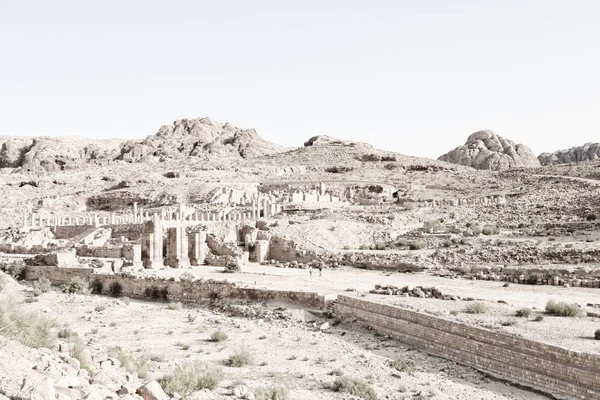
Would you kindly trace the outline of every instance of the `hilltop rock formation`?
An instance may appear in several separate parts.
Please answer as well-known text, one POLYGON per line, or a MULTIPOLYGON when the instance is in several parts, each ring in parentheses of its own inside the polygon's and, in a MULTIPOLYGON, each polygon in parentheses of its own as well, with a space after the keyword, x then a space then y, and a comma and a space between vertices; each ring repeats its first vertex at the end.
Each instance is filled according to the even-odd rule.
POLYGON ((139 162, 154 157, 161 159, 179 159, 191 156, 206 158, 217 156, 223 157, 250 158, 276 153, 282 151, 283 147, 269 143, 259 136, 254 129, 243 129, 233 126, 228 123, 223 124, 207 118, 200 118, 196 119, 183 119, 175 121, 173 125, 162 126, 156 134, 149 137, 142 141, 128 141, 121 147, 121 154, 116 158, 131 162, 139 162))
POLYGON ((600 159, 600 143, 586 143, 585 145, 557 151, 552 153, 542 153, 538 158, 542 166, 550 165, 574 163, 597 160, 600 159))
POLYGON ((502 170, 519 167, 539 167, 540 163, 538 159, 529 148, 521 144, 517 144, 494 133, 488 130, 484 130, 473 133, 469 136, 466 143, 439 157, 438 160, 472 167, 477 169, 488 170, 502 170))

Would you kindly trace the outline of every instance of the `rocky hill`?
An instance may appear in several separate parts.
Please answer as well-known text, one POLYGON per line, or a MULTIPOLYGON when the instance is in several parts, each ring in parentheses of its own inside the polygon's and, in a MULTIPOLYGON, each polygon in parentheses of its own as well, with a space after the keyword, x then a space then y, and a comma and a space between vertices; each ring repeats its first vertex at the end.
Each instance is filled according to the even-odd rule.
POLYGON ((104 140, 92 140, 81 137, 38 137, 34 138, 14 137, 0 137, 0 168, 22 168, 24 172, 38 173, 43 172, 52 172, 73 169, 93 160, 110 160, 118 155, 118 147, 123 141, 118 139, 104 140))
POLYGON ((557 151, 552 153, 542 153, 538 158, 542 166, 551 165, 575 163, 588 161, 592 161, 600 159, 600 143, 586 143, 585 145, 557 151))
POLYGON ((528 147, 521 144, 517 144, 494 133, 488 130, 484 130, 473 133, 469 136, 465 144, 456 148, 448 153, 439 157, 438 160, 472 167, 476 169, 491 170, 502 170, 520 167, 536 167, 540 166, 540 162, 528 147))
POLYGON ((81 137, 0 137, 0 168, 22 168, 23 172, 37 173, 62 171, 78 168, 87 163, 105 164, 115 160, 135 162, 176 160, 194 157, 206 160, 224 158, 247 159, 272 154, 286 150, 286 148, 266 141, 253 129, 242 129, 229 124, 216 122, 208 118, 176 120, 172 125, 162 126, 157 133, 142 140, 127 141, 118 139, 104 140, 92 140, 81 137))
POLYGON ((162 126, 156 134, 149 137, 142 141, 129 141, 122 146, 120 154, 117 159, 133 162, 139 162, 154 158, 161 160, 170 159, 180 159, 188 157, 198 157, 206 159, 217 157, 251 158, 276 153, 284 150, 284 148, 266 141, 253 129, 244 129, 236 127, 228 123, 223 124, 206 118, 176 120, 172 125, 162 126))

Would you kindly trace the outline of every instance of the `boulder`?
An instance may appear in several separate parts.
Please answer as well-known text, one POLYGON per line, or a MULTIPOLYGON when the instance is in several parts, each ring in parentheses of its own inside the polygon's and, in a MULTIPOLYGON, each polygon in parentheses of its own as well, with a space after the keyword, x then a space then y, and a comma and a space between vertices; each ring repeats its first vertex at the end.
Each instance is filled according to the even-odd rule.
POLYGON ((169 400, 169 396, 165 393, 160 384, 157 381, 153 380, 144 385, 137 389, 137 393, 145 400, 169 400))
POLYGON ((37 373, 31 373, 24 378, 22 387, 16 397, 17 398, 32 400, 55 400, 56 396, 56 393, 52 379, 37 373))
POLYGON ((523 167, 527 168, 540 166, 540 162, 529 148, 521 144, 517 144, 494 133, 494 132, 487 130, 476 132, 470 135, 464 145, 458 147, 446 154, 439 157, 438 160, 472 167, 476 169, 489 170, 502 170, 523 167))

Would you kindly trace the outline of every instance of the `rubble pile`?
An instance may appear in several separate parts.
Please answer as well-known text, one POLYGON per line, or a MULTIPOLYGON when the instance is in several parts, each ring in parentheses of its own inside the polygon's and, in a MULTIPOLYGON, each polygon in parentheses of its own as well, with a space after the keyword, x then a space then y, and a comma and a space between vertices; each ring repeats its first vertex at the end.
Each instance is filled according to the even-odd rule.
POLYGON ((400 287, 392 285, 376 285, 374 289, 368 292, 372 294, 391 295, 395 295, 409 297, 428 298, 432 298, 446 300, 460 300, 459 296, 444 294, 438 289, 435 287, 428 287, 430 288, 419 286, 414 287, 408 286, 400 287))

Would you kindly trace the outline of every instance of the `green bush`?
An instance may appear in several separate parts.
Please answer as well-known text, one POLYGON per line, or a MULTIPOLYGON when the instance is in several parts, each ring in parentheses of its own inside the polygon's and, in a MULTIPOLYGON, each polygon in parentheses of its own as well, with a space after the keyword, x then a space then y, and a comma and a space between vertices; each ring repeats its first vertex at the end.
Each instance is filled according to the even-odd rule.
POLYGON ((424 247, 423 243, 419 242, 410 242, 409 245, 409 249, 412 250, 419 250, 423 248, 424 247))
POLYGON ((162 288, 158 288, 158 287, 154 285, 150 287, 145 289, 144 294, 145 296, 150 298, 154 300, 166 300, 168 297, 168 289, 164 287, 162 288))
POLYGON ((534 320, 535 322, 539 322, 543 321, 544 317, 543 319, 543 316, 539 315, 535 317, 534 320))
POLYGON ((220 329, 218 329, 211 334, 210 341, 213 342, 220 342, 224 341, 228 339, 228 335, 220 329))
POLYGON ((593 214, 590 214, 586 215, 586 220, 589 221, 593 221, 597 219, 597 215, 592 213, 593 214))
POLYGON ((336 376, 340 376, 344 375, 343 371, 341 369, 337 368, 328 373, 328 375, 336 376))
POLYGON ((289 397, 289 392, 287 388, 283 386, 269 386, 267 387, 261 387, 256 389, 254 393, 255 395, 255 400, 287 400, 289 397))
POLYGON ((84 279, 80 277, 73 277, 70 282, 61 286, 61 290, 63 293, 74 294, 89 294, 90 292, 88 283, 84 279))
POLYGON ((102 294, 103 292, 103 284, 100 280, 96 278, 97 279, 92 280, 89 286, 90 289, 92 294, 102 294))
POLYGON ((14 261, 16 262, 4 263, 0 263, 0 271, 2 271, 16 280, 25 280, 26 266, 22 261, 14 261))
POLYGON ((234 353, 230 355, 227 361, 227 365, 233 367, 242 367, 248 365, 252 363, 253 359, 252 353, 246 347, 241 347, 234 352, 234 353))
POLYGON ((376 250, 385 250, 386 248, 386 244, 383 242, 376 242, 375 247, 376 250))
POLYGON ((486 312, 486 305, 483 303, 479 302, 475 302, 470 304, 466 307, 465 312, 471 314, 482 314, 486 312))
POLYGON ((331 387, 333 391, 359 397, 365 400, 377 400, 377 396, 372 387, 366 382, 360 379, 352 378, 343 376, 336 378, 331 387))
POLYGON ((108 355, 120 361, 122 366, 130 373, 137 373, 141 379, 146 379, 148 376, 148 362, 150 359, 150 357, 144 354, 136 358, 129 352, 124 350, 120 347, 116 346, 108 349, 108 355))
POLYGON ((197 391, 204 389, 215 389, 223 379, 223 373, 222 369, 210 364, 206 364, 197 362, 187 362, 176 367, 172 374, 159 378, 159 382, 164 390, 169 394, 177 393, 183 396, 188 396, 197 391))
POLYGON ((33 295, 36 297, 44 293, 47 293, 51 288, 51 282, 48 278, 44 277, 42 277, 35 281, 34 281, 32 286, 33 288, 33 295))
POLYGON ((112 282, 109 286, 109 292, 111 296, 116 297, 120 297, 122 294, 123 288, 121 283, 116 281, 114 282, 112 282))
POLYGON ((595 340, 600 340, 600 329, 597 329, 595 332, 594 336, 595 340))
POLYGON ((518 317, 523 317, 528 318, 531 314, 532 310, 528 308, 523 308, 518 310, 517 310, 515 315, 518 317))
POLYGON ((106 306, 104 305, 99 305, 94 308, 94 311, 99 312, 105 311, 106 310, 106 306))
POLYGON ((35 312, 26 312, 12 300, 0 301, 0 334, 11 339, 16 340, 29 347, 38 348, 52 348, 56 343, 57 336, 56 331, 57 325, 55 321, 43 314, 35 312))
POLYGON ((545 310, 547 314, 556 316, 569 317, 576 317, 582 315, 582 310, 578 305, 573 303, 571 304, 563 302, 556 302, 551 300, 547 302, 545 310))

